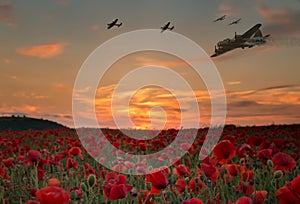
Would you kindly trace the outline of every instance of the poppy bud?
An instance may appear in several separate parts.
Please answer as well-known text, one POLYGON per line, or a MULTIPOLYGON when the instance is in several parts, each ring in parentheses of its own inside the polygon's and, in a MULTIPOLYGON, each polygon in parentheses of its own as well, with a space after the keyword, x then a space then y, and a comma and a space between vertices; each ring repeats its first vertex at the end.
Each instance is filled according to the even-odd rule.
POLYGON ((77 196, 76 192, 75 191, 71 191, 73 192, 70 192, 71 200, 76 200, 77 196))
POLYGON ((209 178, 206 183, 209 188, 213 187, 212 186, 212 182, 209 178))
POLYGON ((282 177, 283 176, 283 172, 280 170, 276 170, 278 171, 275 171, 273 175, 275 179, 278 179, 282 177))
POLYGON ((267 164, 269 167, 273 167, 273 164, 272 160, 267 160, 267 164))
POLYGON ((86 184, 85 183, 81 183, 80 187, 82 190, 82 191, 86 192, 88 190, 86 184))
POLYGON ((150 201, 153 202, 155 201, 155 195, 153 194, 152 193, 150 201))
POLYGON ((147 182, 146 185, 147 190, 150 191, 152 187, 152 183, 151 182, 147 182))
POLYGON ((89 187, 93 187, 95 185, 96 181, 96 176, 94 174, 90 174, 87 181, 88 181, 88 183, 89 187))
POLYGON ((143 198, 144 198, 144 192, 140 192, 140 197, 143 198))
POLYGON ((171 191, 167 191, 166 194, 167 199, 171 200, 173 197, 173 193, 171 191))

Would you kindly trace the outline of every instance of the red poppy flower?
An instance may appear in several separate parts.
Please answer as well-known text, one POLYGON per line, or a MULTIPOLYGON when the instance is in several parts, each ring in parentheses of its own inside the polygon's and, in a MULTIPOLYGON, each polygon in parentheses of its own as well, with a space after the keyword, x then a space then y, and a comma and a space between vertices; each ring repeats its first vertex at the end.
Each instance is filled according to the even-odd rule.
POLYGON ((71 156, 76 156, 81 155, 82 152, 80 148, 78 147, 71 147, 73 148, 69 149, 68 154, 71 156))
POLYGON ((23 155, 19 155, 16 160, 17 160, 18 164, 23 164, 24 162, 25 156, 23 155))
POLYGON ((262 149, 264 150, 260 150, 257 154, 257 157, 261 159, 265 165, 267 163, 268 162, 266 161, 272 158, 272 149, 262 149))
POLYGON ((264 137, 258 136, 255 136, 251 137, 246 140, 247 144, 248 144, 252 147, 259 146, 265 139, 264 137))
POLYGON ((203 203, 200 199, 196 198, 191 198, 193 199, 185 200, 181 203, 183 204, 203 204, 203 203))
POLYGON ((191 173, 190 169, 183 164, 181 164, 177 166, 174 170, 174 172, 177 176, 178 177, 190 176, 191 174, 191 173))
POLYGON ((296 179, 295 177, 291 183, 291 188, 294 193, 298 195, 299 199, 300 197, 300 175, 296 177, 296 179))
POLYGON ((116 200, 120 199, 125 198, 132 188, 131 186, 127 186, 124 184, 113 184, 109 183, 105 185, 104 190, 104 195, 110 200, 116 200))
POLYGON ((268 192, 264 190, 261 190, 253 192, 253 194, 251 196, 252 202, 253 200, 253 204, 262 204, 266 198, 266 197, 268 193, 268 192))
POLYGON ((125 184, 127 179, 125 175, 119 174, 116 176, 116 180, 118 184, 125 184))
POLYGON ((181 193, 185 191, 186 187, 186 180, 182 179, 178 179, 175 184, 175 186, 178 192, 181 193))
POLYGON ((217 179, 219 175, 219 171, 218 170, 215 166, 209 165, 205 163, 202 163, 201 166, 201 168, 206 176, 207 177, 211 179, 213 183, 215 180, 216 182, 216 178, 217 179))
POLYGON ((35 188, 30 188, 30 196, 35 197, 36 197, 36 195, 37 189, 35 188))
POLYGON ((36 195, 40 203, 41 204, 54 204, 52 203, 59 204, 68 204, 70 200, 70 195, 63 189, 59 187, 54 186, 50 186, 41 189, 36 192, 36 195))
POLYGON ((111 179, 116 179, 117 175, 117 173, 113 171, 109 172, 105 175, 105 179, 108 183, 111 179))
POLYGON ((168 183, 168 181, 167 172, 163 170, 159 171, 153 170, 155 172, 146 175, 146 180, 149 182, 151 182, 153 187, 159 190, 161 190, 167 187, 168 183))
POLYGON ((300 203, 300 198, 295 195, 290 189, 288 186, 285 186, 281 188, 277 191, 276 197, 279 201, 280 204, 293 204, 300 203))
POLYGON ((38 176, 38 180, 41 181, 44 179, 44 169, 43 168, 38 166, 37 169, 38 176))
POLYGON ((284 147, 287 143, 287 141, 283 139, 279 138, 275 138, 272 140, 275 145, 279 148, 280 148, 284 147))
POLYGON ((3 160, 2 159, 3 164, 7 167, 9 168, 10 167, 14 167, 14 163, 12 162, 14 162, 14 158, 11 157, 3 160))
POLYGON ((251 170, 245 168, 245 169, 242 173, 242 180, 244 181, 248 181, 249 182, 253 180, 254 178, 254 172, 251 170))
POLYGON ((250 145, 246 144, 244 144, 240 145, 237 149, 236 154, 237 154, 239 158, 243 158, 247 156, 249 154, 251 155, 253 152, 253 150, 252 150, 250 145))
POLYGON ((67 160, 67 167, 68 169, 73 168, 77 168, 78 166, 78 162, 75 162, 73 158, 69 157, 67 160))
POLYGON ((243 194, 247 195, 251 195, 254 191, 254 186, 243 182, 240 182, 240 185, 235 187, 235 190, 238 191, 243 194))
POLYGON ((50 180, 49 178, 47 182, 49 186, 55 186, 59 187, 60 185, 60 181, 58 179, 54 178, 50 178, 50 180))
POLYGON ((207 187, 202 181, 200 178, 195 178, 195 177, 191 179, 188 185, 188 189, 192 191, 192 192, 196 192, 200 190, 207 189, 207 187))
POLYGON ((1 167, 0 165, 0 177, 2 177, 4 179, 8 179, 9 177, 7 174, 7 167, 1 167))
POLYGON ((108 172, 105 177, 107 185, 106 183, 104 186, 104 195, 110 200, 116 200, 121 199, 127 197, 128 191, 129 193, 132 188, 132 186, 128 186, 125 184, 127 179, 125 178, 127 177, 121 174, 117 174, 116 172, 108 172))
POLYGON ((251 199, 249 197, 243 196, 244 197, 240 197, 235 203, 236 204, 253 204, 251 199))
POLYGON ((228 172, 229 172, 231 176, 237 176, 239 172, 245 171, 244 170, 245 167, 242 166, 238 164, 229 164, 225 166, 227 167, 226 168, 228 172))
POLYGON ((293 168, 296 167, 296 163, 294 159, 289 155, 281 152, 277 152, 273 157, 272 160, 274 167, 276 170, 289 171, 293 168))
POLYGON ((226 140, 222 141, 215 146, 213 150, 213 156, 217 158, 218 159, 220 164, 224 164, 231 160, 235 155, 235 147, 230 141, 226 140))
POLYGON ((39 151, 33 150, 29 150, 27 153, 28 160, 32 162, 37 162, 41 157, 41 153, 39 151))

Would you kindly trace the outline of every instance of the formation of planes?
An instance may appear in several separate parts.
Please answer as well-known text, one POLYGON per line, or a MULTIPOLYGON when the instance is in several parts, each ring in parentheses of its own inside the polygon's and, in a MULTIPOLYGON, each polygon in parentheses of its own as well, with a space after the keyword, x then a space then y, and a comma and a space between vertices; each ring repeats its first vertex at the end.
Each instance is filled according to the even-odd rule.
MULTIPOLYGON (((214 57, 218 56, 235 49, 240 48, 244 49, 245 48, 251 48, 258 45, 261 45, 266 43, 266 39, 270 36, 270 34, 263 36, 262 32, 261 32, 260 28, 263 24, 257 24, 241 35, 235 34, 233 39, 228 38, 218 42, 215 47, 215 53, 210 57, 214 57)), ((107 29, 110 29, 114 27, 119 27, 123 25, 122 21, 118 23, 119 19, 115 19, 110 23, 107 24, 107 29)), ((174 28, 174 26, 171 26, 171 22, 169 21, 164 25, 160 28, 162 33, 167 30, 172 31, 174 28)), ((214 20, 213 22, 221 21, 225 20, 226 16, 227 15, 224 15, 214 20)), ((241 18, 240 18, 227 25, 229 25, 238 24, 241 20, 241 18)))
MULTIPOLYGON (((225 19, 227 15, 224 15, 214 20, 213 22, 216 22, 225 20, 225 19)), ((231 22, 232 23, 227 24, 230 26, 231 25, 237 24, 243 19, 240 18, 236 20, 231 22)))
MULTIPOLYGON (((122 22, 118 23, 119 19, 117 17, 116 19, 112 21, 113 22, 107 24, 107 29, 110 29, 115 26, 118 27, 122 26, 123 24, 122 22)), ((171 30, 170 31, 174 29, 174 26, 170 26, 171 24, 170 20, 169 22, 168 22, 163 26, 161 28, 161 33, 167 30, 171 30)))

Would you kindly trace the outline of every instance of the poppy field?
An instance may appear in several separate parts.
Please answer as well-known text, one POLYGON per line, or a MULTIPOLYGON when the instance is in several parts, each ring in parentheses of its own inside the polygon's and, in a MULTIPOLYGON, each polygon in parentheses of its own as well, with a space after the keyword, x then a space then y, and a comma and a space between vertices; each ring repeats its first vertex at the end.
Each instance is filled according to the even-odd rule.
MULTIPOLYGON (((137 203, 141 204, 168 203, 199 204, 198 203, 215 204, 260 204, 265 203, 296 204, 300 202, 300 125, 282 125, 243 127, 229 125, 224 128, 220 141, 214 147, 210 155, 203 160, 199 160, 199 152, 205 139, 208 129, 198 129, 195 141, 185 154, 170 167, 156 169, 145 175, 133 175, 121 174, 114 170, 121 169, 128 170, 135 168, 142 172, 148 167, 142 161, 135 163, 124 161, 112 162, 112 170, 108 169, 101 165, 86 152, 77 136, 76 131, 72 129, 32 130, 21 131, 5 130, 0 131, 0 203, 53 204, 82 203, 86 204, 91 203, 137 203)), ((179 130, 164 130, 151 141, 136 140, 127 137, 118 130, 103 129, 103 131, 112 144, 124 151, 137 152, 143 154, 154 152, 166 147, 176 136, 179 130)), ((158 160, 167 160, 168 156, 158 158, 158 160)), ((181 148, 185 148, 186 144, 182 143, 181 148)))

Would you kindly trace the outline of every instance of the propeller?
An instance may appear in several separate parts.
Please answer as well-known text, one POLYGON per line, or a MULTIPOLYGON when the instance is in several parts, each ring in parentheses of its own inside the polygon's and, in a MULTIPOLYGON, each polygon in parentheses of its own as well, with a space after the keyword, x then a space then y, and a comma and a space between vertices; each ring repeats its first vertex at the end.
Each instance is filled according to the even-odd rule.
POLYGON ((236 40, 237 38, 237 33, 235 31, 235 36, 234 36, 236 40))

